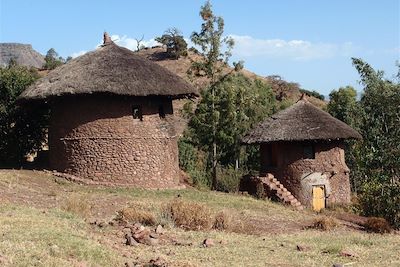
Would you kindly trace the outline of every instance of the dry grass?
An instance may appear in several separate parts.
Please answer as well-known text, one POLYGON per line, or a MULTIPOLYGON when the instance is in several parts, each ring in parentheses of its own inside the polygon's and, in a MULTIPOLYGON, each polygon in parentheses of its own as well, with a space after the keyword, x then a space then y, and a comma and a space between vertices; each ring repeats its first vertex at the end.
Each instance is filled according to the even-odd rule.
POLYGON ((330 231, 334 229, 339 226, 339 223, 335 218, 326 216, 322 216, 314 219, 313 223, 309 226, 309 228, 314 229, 325 231, 330 231))
POLYGON ((91 208, 86 196, 77 194, 73 194, 71 195, 65 199, 64 203, 61 205, 61 209, 68 212, 78 215, 85 218, 89 217, 90 213, 90 208, 91 208))
POLYGON ((188 201, 184 201, 178 198, 176 198, 165 206, 165 211, 171 218, 176 226, 182 228, 186 230, 202 230, 209 229, 212 224, 211 214, 211 210, 205 205, 188 201))
MULTIPOLYGON (((360 231, 349 228, 344 224, 332 231, 304 230, 303 227, 319 216, 308 210, 299 212, 280 204, 241 195, 189 189, 181 190, 146 190, 127 188, 111 188, 82 186, 70 183, 61 184, 54 181, 54 177, 39 172, 19 171, 0 171, 0 254, 10 266, 124 266, 124 262, 135 261, 145 263, 162 256, 170 266, 185 266, 189 263, 193 266, 288 266, 331 266, 335 263, 344 265, 373 267, 378 266, 400 266, 400 239, 398 234, 394 233, 382 235, 360 231), (115 216, 115 212, 124 207, 139 207, 154 214, 157 222, 160 209, 164 212, 163 217, 165 221, 171 220, 171 212, 162 208, 173 202, 174 197, 179 194, 181 200, 202 205, 211 210, 210 215, 225 211, 232 215, 232 229, 227 231, 188 231, 175 227, 165 227, 163 235, 191 245, 176 245, 168 243, 152 246, 140 245, 134 248, 126 245, 123 237, 119 238, 120 226, 93 227, 80 216, 58 210, 59 203, 74 194, 85 196, 92 203, 91 214, 97 219, 107 221, 115 216), (343 257, 338 254, 343 250, 350 251, 358 255, 356 259, 343 257), (200 246, 205 238, 214 239, 215 246, 208 248, 200 246), (18 173, 18 181, 11 189, 8 185, 9 177, 18 173), (299 252, 295 247, 300 244, 311 249, 299 252), (48 196, 51 189, 56 193, 55 197, 48 196), (242 230, 233 232, 243 222, 242 230)), ((210 216, 209 223, 214 224, 214 216, 210 216)))
POLYGON ((127 207, 120 210, 117 213, 116 220, 121 222, 126 221, 124 222, 135 223, 140 223, 146 225, 155 225, 156 221, 154 215, 150 212, 143 209, 139 207, 127 207))
POLYGON ((219 211, 215 216, 213 225, 213 229, 220 230, 230 230, 232 227, 232 215, 226 211, 219 211))
POLYGON ((364 222, 364 226, 368 231, 382 234, 386 233, 390 233, 392 230, 390 224, 383 218, 373 217, 369 217, 365 223, 364 222))

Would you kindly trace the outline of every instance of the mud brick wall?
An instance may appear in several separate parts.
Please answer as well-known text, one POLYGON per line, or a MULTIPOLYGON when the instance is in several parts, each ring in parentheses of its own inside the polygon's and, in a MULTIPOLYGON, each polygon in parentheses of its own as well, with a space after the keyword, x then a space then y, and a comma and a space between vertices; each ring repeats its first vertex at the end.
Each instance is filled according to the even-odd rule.
POLYGON ((50 167, 55 170, 67 173, 105 185, 125 185, 146 188, 170 188, 178 185, 179 173, 177 139, 174 128, 174 121, 172 103, 170 99, 158 97, 143 97, 139 98, 107 95, 82 95, 78 96, 61 97, 51 102, 51 121, 49 129, 49 149, 50 167), (132 106, 141 106, 143 119, 135 119, 132 114, 132 106), (165 119, 159 116, 160 105, 165 113, 165 119))
POLYGON ((344 153, 344 143, 340 141, 325 142, 321 141, 308 143, 302 142, 287 142, 267 144, 261 145, 261 173, 271 173, 300 201, 303 205, 310 206, 312 203, 312 185, 325 185, 328 206, 335 203, 350 203, 350 195, 349 170, 345 162, 344 153), (303 152, 304 145, 314 145, 315 159, 304 159, 303 152))

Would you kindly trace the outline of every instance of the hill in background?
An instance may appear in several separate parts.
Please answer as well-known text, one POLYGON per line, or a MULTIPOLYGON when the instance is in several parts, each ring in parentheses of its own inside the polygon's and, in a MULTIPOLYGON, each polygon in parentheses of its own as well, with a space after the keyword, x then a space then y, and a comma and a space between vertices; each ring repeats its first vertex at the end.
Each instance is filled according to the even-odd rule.
POLYGON ((38 68, 42 68, 45 61, 43 56, 38 52, 34 50, 30 44, 10 43, 0 43, 0 68, 8 65, 11 59, 14 59, 17 63, 19 65, 38 68))

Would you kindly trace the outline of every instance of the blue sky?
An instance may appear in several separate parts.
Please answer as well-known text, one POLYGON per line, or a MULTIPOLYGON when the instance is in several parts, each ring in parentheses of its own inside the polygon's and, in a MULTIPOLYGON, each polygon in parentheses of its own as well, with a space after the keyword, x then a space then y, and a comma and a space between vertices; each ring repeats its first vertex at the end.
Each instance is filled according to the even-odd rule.
MULTIPOLYGON (((338 0, 332 1, 290 0, 249 0, 245 1, 231 0, 212 0, 214 12, 225 19, 225 34, 233 36, 236 41, 233 60, 244 59, 246 68, 260 75, 280 75, 287 80, 300 83, 303 88, 316 90, 327 96, 331 90, 341 86, 352 85, 359 89, 358 76, 351 64, 350 57, 361 57, 377 69, 384 70, 390 79, 396 72, 395 62, 400 59, 400 1, 396 0, 369 1, 363 0, 338 0)), ((66 1, 32 0, 0 0, 0 42, 32 43, 34 49, 44 54, 51 46, 63 56, 76 55, 93 49, 100 43, 103 31, 107 31, 117 39, 119 44, 131 48, 135 47, 135 38, 140 38, 143 34, 146 44, 152 45, 154 36, 160 36, 168 27, 178 27, 187 38, 192 32, 200 29, 201 20, 198 14, 203 1, 192 0, 146 1, 99 0, 95 1, 71 0, 66 1)))

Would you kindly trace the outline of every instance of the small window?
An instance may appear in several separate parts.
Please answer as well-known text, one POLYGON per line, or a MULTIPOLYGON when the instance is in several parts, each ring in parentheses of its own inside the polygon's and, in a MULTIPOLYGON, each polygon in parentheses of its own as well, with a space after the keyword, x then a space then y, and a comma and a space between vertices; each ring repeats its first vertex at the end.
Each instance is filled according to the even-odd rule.
POLYGON ((163 105, 159 105, 159 117, 161 118, 165 118, 165 113, 163 105))
POLYGON ((137 105, 133 106, 132 107, 132 115, 134 119, 139 119, 141 122, 143 119, 142 110, 140 106, 135 106, 137 105))
POLYGON ((315 153, 314 146, 312 145, 307 145, 303 146, 303 158, 306 159, 315 159, 315 153))

